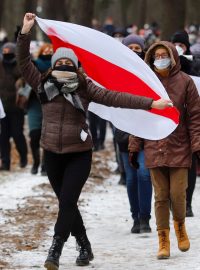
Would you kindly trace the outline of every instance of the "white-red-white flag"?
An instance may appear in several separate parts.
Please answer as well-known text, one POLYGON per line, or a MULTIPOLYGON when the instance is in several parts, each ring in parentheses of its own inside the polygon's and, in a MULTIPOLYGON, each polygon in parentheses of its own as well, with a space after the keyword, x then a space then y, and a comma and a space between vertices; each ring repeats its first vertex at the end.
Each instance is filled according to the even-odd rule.
MULTIPOLYGON (((121 92, 125 92, 133 94, 152 98, 155 100, 161 98, 169 99, 168 95, 160 81, 151 69, 134 53, 128 48, 108 35, 90 28, 75 24, 51 20, 42 19, 37 17, 36 20, 42 30, 48 35, 52 42, 55 50, 59 47, 67 47, 73 49, 82 65, 86 73, 91 79, 107 89, 121 92)), ((89 107, 90 111, 111 122, 118 128, 129 133, 143 138, 155 140, 164 138, 176 129, 179 121, 179 112, 174 107, 163 110, 157 110, 153 109, 149 111, 117 108, 109 107, 95 103, 91 103, 89 107)))

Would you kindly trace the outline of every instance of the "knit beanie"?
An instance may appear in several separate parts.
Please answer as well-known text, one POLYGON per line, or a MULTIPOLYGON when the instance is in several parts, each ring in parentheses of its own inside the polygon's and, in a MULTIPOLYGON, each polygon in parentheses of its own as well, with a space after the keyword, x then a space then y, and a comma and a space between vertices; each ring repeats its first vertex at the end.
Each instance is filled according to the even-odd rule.
POLYGON ((54 67, 56 62, 60 59, 67 58, 71 60, 74 64, 76 67, 77 69, 78 67, 78 59, 73 50, 68 48, 62 47, 61 47, 56 50, 56 52, 52 55, 51 62, 51 66, 53 70, 54 67))
POLYGON ((180 43, 184 44, 187 48, 188 51, 190 47, 190 46, 188 33, 185 31, 178 31, 174 33, 171 38, 172 43, 180 43))
POLYGON ((9 53, 15 54, 16 50, 16 44, 11 42, 8 42, 4 44, 2 48, 2 50, 5 49, 9 49, 9 50, 8 54, 9 53))
POLYGON ((144 39, 139 36, 134 34, 131 34, 129 35, 122 40, 122 44, 126 45, 124 46, 129 46, 131 44, 137 44, 141 46, 142 50, 144 50, 144 39))

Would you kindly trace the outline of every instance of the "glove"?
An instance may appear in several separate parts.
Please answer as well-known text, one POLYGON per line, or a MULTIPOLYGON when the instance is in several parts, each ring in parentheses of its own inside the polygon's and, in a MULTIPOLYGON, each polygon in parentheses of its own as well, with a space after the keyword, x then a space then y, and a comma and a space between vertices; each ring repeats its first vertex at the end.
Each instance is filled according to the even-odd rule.
POLYGON ((195 154, 198 160, 199 162, 200 160, 200 151, 196 151, 195 154))
POLYGON ((138 168, 139 170, 139 164, 137 160, 138 156, 138 152, 129 152, 129 162, 132 167, 137 170, 138 168))

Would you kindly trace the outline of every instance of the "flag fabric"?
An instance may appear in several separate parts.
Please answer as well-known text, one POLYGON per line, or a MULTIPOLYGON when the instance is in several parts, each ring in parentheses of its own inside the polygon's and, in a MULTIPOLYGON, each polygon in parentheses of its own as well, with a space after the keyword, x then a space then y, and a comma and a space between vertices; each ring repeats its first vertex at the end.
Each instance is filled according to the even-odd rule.
POLYGON ((197 90, 200 96, 200 77, 194 76, 190 76, 193 80, 197 89, 197 90))
MULTIPOLYGON (((155 100, 162 98, 169 99, 167 92, 157 77, 147 64, 128 48, 113 38, 99 31, 90 28, 75 24, 52 20, 43 19, 36 17, 36 20, 41 29, 48 35, 52 42, 55 50, 60 47, 65 47, 73 49, 88 77, 92 79, 95 83, 112 91, 118 91, 152 98, 155 100)), ((103 118, 113 123, 113 125, 119 129, 140 137, 147 139, 157 140, 166 137, 175 130, 179 122, 179 113, 175 107, 167 108, 163 110, 159 110, 153 109, 149 111, 117 108, 109 107, 94 103, 90 103, 89 110, 103 118)))
POLYGON ((5 116, 4 108, 3 107, 1 99, 0 100, 0 119, 4 118, 5 116))

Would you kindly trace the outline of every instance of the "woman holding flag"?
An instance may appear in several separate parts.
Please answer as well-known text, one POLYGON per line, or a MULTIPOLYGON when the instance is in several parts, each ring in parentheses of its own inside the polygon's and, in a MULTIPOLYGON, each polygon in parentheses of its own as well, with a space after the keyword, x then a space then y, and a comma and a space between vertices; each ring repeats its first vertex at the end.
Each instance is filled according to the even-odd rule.
POLYGON ((88 131, 88 127, 86 123, 86 114, 90 101, 103 104, 107 106, 127 108, 149 110, 152 108, 161 109, 171 106, 171 101, 162 99, 155 101, 153 99, 129 94, 112 91, 98 87, 90 80, 85 78, 83 74, 78 71, 78 58, 72 49, 64 48, 58 48, 52 57, 51 64, 51 68, 43 77, 33 64, 29 53, 30 39, 30 31, 35 21, 35 14, 27 13, 24 18, 22 30, 19 34, 17 43, 18 53, 18 62, 25 80, 29 83, 36 92, 42 105, 43 119, 42 127, 41 144, 45 152, 45 165, 50 183, 59 201, 59 208, 58 215, 54 230, 53 242, 49 250, 48 256, 45 262, 45 267, 50 270, 59 269, 59 260, 64 244, 71 233, 75 237, 80 249, 80 253, 76 261, 77 265, 88 265, 93 256, 91 246, 86 234, 86 230, 80 213, 78 209, 77 204, 81 191, 89 175, 91 166, 92 156, 92 141, 88 131))

